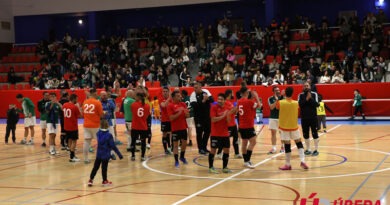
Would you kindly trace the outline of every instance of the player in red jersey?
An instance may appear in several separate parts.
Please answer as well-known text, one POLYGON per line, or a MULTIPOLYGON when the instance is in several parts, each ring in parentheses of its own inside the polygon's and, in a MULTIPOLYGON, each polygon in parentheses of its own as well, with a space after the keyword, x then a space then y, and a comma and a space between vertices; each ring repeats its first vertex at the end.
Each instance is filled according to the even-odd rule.
POLYGON ((213 165, 215 153, 217 148, 223 148, 223 166, 222 173, 231 173, 231 169, 227 168, 229 156, 230 147, 229 132, 229 123, 232 119, 231 120, 232 115, 235 111, 233 107, 227 106, 225 102, 226 100, 225 94, 221 93, 218 95, 217 104, 212 106, 210 111, 211 125, 211 149, 208 157, 209 163, 209 172, 212 173, 218 173, 218 172, 213 165))
POLYGON ((237 104, 239 116, 239 131, 241 135, 242 141, 242 152, 244 160, 244 166, 251 169, 255 168, 250 161, 253 150, 256 143, 256 135, 254 127, 254 120, 256 113, 256 108, 260 108, 262 105, 261 101, 258 96, 257 92, 248 90, 247 86, 240 89, 241 96, 242 96, 240 100, 238 100, 237 104), (248 98, 250 91, 252 96, 255 100, 249 99, 248 98), (248 144, 249 141, 249 146, 248 144))
POLYGON ((172 102, 168 104, 167 110, 169 118, 171 122, 172 135, 172 139, 174 144, 173 149, 175 161, 175 167, 178 168, 179 166, 178 149, 179 141, 181 141, 181 146, 180 159, 184 164, 188 164, 188 163, 185 157, 185 152, 187 143, 187 125, 186 118, 189 117, 189 112, 185 103, 181 101, 181 92, 176 90, 171 93, 172 102))
POLYGON ((78 97, 76 94, 71 94, 69 100, 71 101, 69 102, 64 103, 63 107, 64 124, 64 128, 66 131, 66 139, 68 139, 68 146, 70 150, 70 162, 76 162, 81 161, 75 155, 75 148, 79 137, 78 132, 78 119, 82 112, 81 113, 81 108, 77 101, 78 97))
POLYGON ((161 114, 161 130, 163 134, 162 137, 162 141, 165 153, 166 154, 171 154, 171 141, 170 137, 171 133, 171 123, 168 115, 167 108, 168 104, 172 101, 169 88, 168 87, 164 87, 162 91, 163 97, 159 99, 161 114))
POLYGON ((131 160, 134 161, 135 159, 135 149, 136 139, 139 137, 141 140, 141 161, 145 161, 146 160, 145 156, 146 146, 146 140, 148 136, 148 130, 147 119, 150 114, 150 105, 145 103, 145 94, 142 92, 137 92, 136 97, 136 102, 134 102, 131 106, 131 110, 133 114, 132 126, 131 133, 132 138, 131 149, 132 155, 131 160))

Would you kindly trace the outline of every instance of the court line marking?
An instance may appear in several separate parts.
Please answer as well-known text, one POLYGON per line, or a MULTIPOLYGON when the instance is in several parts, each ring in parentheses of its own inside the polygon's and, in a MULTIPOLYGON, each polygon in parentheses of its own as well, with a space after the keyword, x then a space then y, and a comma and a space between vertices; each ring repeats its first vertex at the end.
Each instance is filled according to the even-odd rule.
MULTIPOLYGON (((217 186, 242 174, 250 170, 251 169, 245 169, 235 174, 223 179, 220 181, 199 191, 188 196, 174 203, 173 204, 173 205, 177 205, 182 203, 204 192, 217 186)), ((284 153, 279 153, 271 157, 269 157, 261 161, 254 165, 254 167, 258 167, 258 166, 267 162, 281 155, 284 155, 284 153)), ((336 129, 342 125, 337 125, 339 126, 336 126, 331 129, 328 130, 330 131, 336 129)), ((260 132, 256 137, 262 133, 264 126, 263 124, 263 126, 260 131, 260 132)), ((143 164, 145 163, 146 165, 146 160, 143 164)))
MULTIPOLYGON (((351 195, 348 199, 350 200, 355 197, 355 196, 367 182, 374 174, 375 173, 370 173, 363 181, 356 189, 351 195)), ((389 156, 390 155, 386 155, 378 165, 377 163, 377 165, 374 169, 374 171, 378 169, 387 159, 389 156)))
POLYGON ((381 197, 380 196, 381 203, 386 204, 382 201, 385 200, 386 200, 386 196, 390 189, 390 184, 384 191, 381 197))

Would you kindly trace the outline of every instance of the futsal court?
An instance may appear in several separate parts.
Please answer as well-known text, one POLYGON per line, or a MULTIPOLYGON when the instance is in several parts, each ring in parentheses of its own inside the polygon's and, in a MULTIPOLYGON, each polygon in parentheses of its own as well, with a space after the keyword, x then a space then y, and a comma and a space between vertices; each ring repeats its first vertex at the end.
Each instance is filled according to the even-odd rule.
MULTIPOLYGON (((164 155, 161 139, 160 125, 154 121, 151 149, 147 152, 148 161, 140 162, 140 153, 136 152, 136 161, 130 161, 130 153, 126 152, 126 140, 124 134, 124 123, 117 126, 119 138, 125 144, 117 146, 124 155, 124 160, 110 161, 108 169, 108 178, 114 184, 105 188, 101 184, 101 171, 96 175, 93 188, 86 186, 94 163, 84 164, 82 153, 83 135, 82 124, 79 124, 80 138, 78 142, 76 155, 82 160, 76 163, 69 163, 69 154, 63 150, 56 156, 49 155, 48 148, 41 148, 41 132, 38 124, 35 128, 35 145, 19 145, 23 135, 23 124, 17 126, 17 144, 0 144, 0 204, 63 204, 67 205, 88 204, 101 205, 112 204, 245 204, 279 205, 288 204, 334 204, 336 199, 337 204, 358 201, 385 204, 390 198, 390 140, 389 121, 328 121, 328 133, 320 133, 320 156, 305 158, 310 169, 304 170, 299 167, 298 153, 295 147, 292 151, 292 171, 281 171, 277 168, 284 164, 284 152, 271 155, 266 154, 270 148, 270 132, 265 119, 265 124, 256 125, 257 142, 252 159, 256 169, 243 168, 243 160, 234 158, 233 147, 230 156, 229 167, 234 172, 230 174, 208 174, 208 157, 198 154, 196 143, 191 147, 187 147, 186 157, 190 164, 175 168, 173 155, 164 155)), ((219 169, 222 167, 222 160, 215 158, 214 166, 219 169)), ((5 133, 4 121, 0 126, 0 135, 4 137, 5 133)), ((57 135, 56 142, 58 151, 60 142, 57 135)), ((94 159, 96 153, 90 153, 90 158, 94 159)), ((192 142, 196 142, 195 135, 192 142)), ((96 146, 96 140, 92 143, 96 146)))

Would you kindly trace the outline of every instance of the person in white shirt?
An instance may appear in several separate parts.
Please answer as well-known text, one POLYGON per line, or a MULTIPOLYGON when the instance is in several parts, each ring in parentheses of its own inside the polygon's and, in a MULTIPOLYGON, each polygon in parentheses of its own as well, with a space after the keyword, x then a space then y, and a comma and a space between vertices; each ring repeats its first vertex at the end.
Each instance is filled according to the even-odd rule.
POLYGON ((327 84, 331 83, 331 78, 328 73, 328 71, 325 71, 323 76, 321 76, 319 83, 322 84, 327 84))

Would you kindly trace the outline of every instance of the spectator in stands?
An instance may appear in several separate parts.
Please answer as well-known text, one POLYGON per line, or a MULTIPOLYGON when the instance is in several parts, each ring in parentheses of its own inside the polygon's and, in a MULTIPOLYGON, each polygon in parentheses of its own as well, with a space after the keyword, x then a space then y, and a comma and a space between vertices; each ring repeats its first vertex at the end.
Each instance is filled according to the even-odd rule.
POLYGON ((235 32, 233 32, 229 38, 230 45, 231 43, 233 47, 239 44, 240 40, 240 38, 238 36, 238 32, 236 29, 235 32))
POLYGON ((366 66, 363 70, 363 72, 361 74, 361 82, 372 82, 374 81, 374 77, 372 71, 370 71, 366 66))
POLYGON ((233 52, 234 51, 229 51, 227 57, 226 55, 226 60, 231 63, 235 62, 233 61, 236 60, 236 57, 233 52))
POLYGON ((284 76, 278 68, 276 71, 276 73, 274 77, 274 82, 278 84, 283 85, 285 81, 284 76))
POLYGON ((179 81, 178 85, 179 87, 186 86, 187 86, 187 81, 189 77, 190 79, 190 75, 187 70, 187 67, 183 67, 183 70, 180 72, 179 77, 179 81))
POLYGON ((341 75, 339 70, 336 70, 335 73, 332 78, 331 83, 345 83, 344 79, 342 73, 341 75))
POLYGON ((233 84, 234 76, 234 72, 233 67, 232 67, 230 62, 227 62, 225 65, 225 66, 222 73, 223 75, 224 84, 227 86, 232 86, 233 84))
POLYGON ((203 84, 205 83, 205 75, 202 75, 204 74, 200 71, 199 70, 197 77, 196 75, 195 81, 200 83, 203 84))
POLYGON ((323 75, 321 77, 319 83, 322 84, 327 84, 331 83, 331 78, 328 73, 328 71, 325 71, 323 75))
POLYGON ((62 77, 60 82, 59 83, 57 88, 60 89, 69 89, 69 84, 67 80, 66 81, 64 77, 62 77))
POLYGON ((217 29, 218 31, 218 36, 222 39, 227 39, 228 28, 226 27, 225 22, 228 20, 224 19, 222 21, 221 19, 218 23, 217 29))
POLYGON ((259 71, 261 70, 257 70, 255 74, 253 76, 253 81, 252 79, 253 85, 262 85, 262 83, 266 81, 266 77, 259 71))
POLYGON ((13 67, 10 67, 10 69, 7 76, 8 78, 8 83, 13 84, 15 84, 19 82, 23 81, 21 77, 17 76, 15 72, 13 67))
POLYGON ((278 62, 277 62, 275 58, 269 65, 268 68, 269 66, 269 71, 268 76, 272 78, 273 78, 276 73, 276 70, 278 70, 280 66, 278 62))

